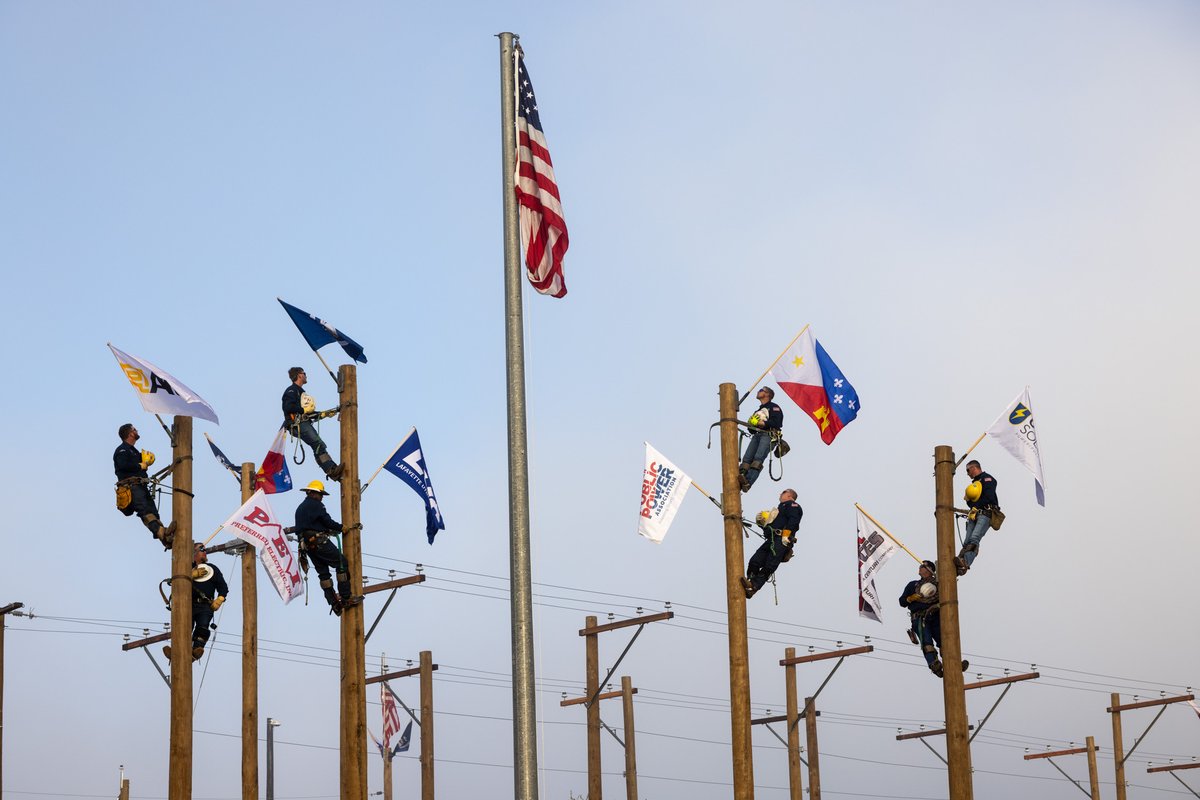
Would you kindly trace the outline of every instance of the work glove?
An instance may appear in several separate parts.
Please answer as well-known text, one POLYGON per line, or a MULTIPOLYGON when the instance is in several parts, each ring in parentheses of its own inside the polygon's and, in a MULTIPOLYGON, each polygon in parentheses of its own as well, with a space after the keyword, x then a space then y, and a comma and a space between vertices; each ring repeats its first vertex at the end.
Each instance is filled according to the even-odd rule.
POLYGON ((973 521, 977 518, 978 514, 978 508, 973 508, 968 512, 967 519, 969 521, 973 521))
POLYGON ((282 529, 284 534, 292 534, 296 532, 296 527, 286 527, 282 529))
POLYGON ((198 565, 191 570, 191 576, 193 579, 197 579, 201 577, 203 573, 198 565))
POLYGON ((905 598, 906 602, 911 603, 923 601, 924 599, 920 593, 913 593, 905 598))
POLYGON ((225 601, 226 598, 222 596, 218 596, 218 597, 211 601, 210 607, 214 612, 218 610, 225 601))

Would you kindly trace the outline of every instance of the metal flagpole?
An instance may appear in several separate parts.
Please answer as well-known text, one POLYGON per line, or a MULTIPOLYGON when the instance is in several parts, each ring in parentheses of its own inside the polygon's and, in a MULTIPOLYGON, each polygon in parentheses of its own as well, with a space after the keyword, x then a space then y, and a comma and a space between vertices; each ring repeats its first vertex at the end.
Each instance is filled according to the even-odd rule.
POLYGON ((528 476, 520 253, 517 204, 515 194, 516 138, 516 96, 515 55, 516 37, 511 32, 500 33, 502 159, 504 226, 505 308, 509 453, 510 583, 513 701, 514 788, 516 800, 534 800, 538 797, 536 720, 528 485, 528 476))

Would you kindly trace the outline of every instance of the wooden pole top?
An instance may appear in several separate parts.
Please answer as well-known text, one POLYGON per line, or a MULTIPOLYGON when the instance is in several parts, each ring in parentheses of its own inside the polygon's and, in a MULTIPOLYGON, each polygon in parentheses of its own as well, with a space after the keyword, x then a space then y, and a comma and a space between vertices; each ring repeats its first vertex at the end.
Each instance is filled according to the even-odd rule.
POLYGON ((17 602, 16 603, 12 603, 0 608, 0 615, 4 615, 24 607, 24 603, 17 602))
POLYGON ((873 645, 868 645, 859 647, 848 648, 822 653, 818 653, 790 658, 786 658, 779 661, 779 666, 786 666, 822 660, 872 652, 874 649, 873 645))
MULTIPOLYGON (((560 707, 584 704, 588 701, 588 697, 577 697, 560 701, 560 707)), ((597 701, 601 700, 623 698, 624 692, 619 690, 599 694, 596 698, 597 701)), ((638 694, 638 689, 632 687, 631 694, 638 694)))
POLYGON ((1174 703, 1189 701, 1194 699, 1194 694, 1188 694, 1182 696, 1162 698, 1155 700, 1136 702, 1138 703, 1116 705, 1108 707, 1106 710, 1110 713, 1157 706, 1166 705, 1174 703))
POLYGON ((1148 768, 1147 773, 1168 772, 1179 770, 1193 769, 1200 768, 1200 762, 1196 763, 1189 763, 1148 768))
MULTIPOLYGON (((369 677, 365 680, 365 684, 372 684, 386 681, 394 679, 419 675, 421 671, 421 667, 412 668, 377 676, 369 677)), ((431 670, 438 670, 439 666, 436 664, 431 664, 431 670)))
POLYGON ((992 686, 1008 684, 1023 681, 1036 679, 1040 677, 1040 672, 1027 673, 980 681, 972 683, 968 683, 964 685, 964 691, 992 686))
POLYGON ((427 579, 424 573, 403 578, 389 581, 364 587, 362 591, 364 595, 372 593, 400 587, 422 583, 427 579))
MULTIPOLYGON (((1023 760, 1032 760, 1087 753, 1090 749, 1086 747, 1082 747, 1031 754, 1023 756, 1023 760)), ((1101 748, 1097 747, 1094 749, 1098 752, 1101 748)))
POLYGON ((662 613, 636 617, 629 619, 581 629, 578 631, 578 635, 583 636, 593 635, 617 629, 659 621, 665 621, 673 618, 674 612, 664 612, 662 613))

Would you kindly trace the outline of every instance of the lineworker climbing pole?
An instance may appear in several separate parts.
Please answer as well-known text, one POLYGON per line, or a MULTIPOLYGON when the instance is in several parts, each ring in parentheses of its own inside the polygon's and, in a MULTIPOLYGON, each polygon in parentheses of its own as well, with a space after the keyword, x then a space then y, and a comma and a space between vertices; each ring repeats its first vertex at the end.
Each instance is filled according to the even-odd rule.
POLYGON ((776 509, 760 512, 755 519, 764 534, 764 542, 750 558, 747 568, 747 575, 740 579, 747 598, 752 598, 773 575, 781 563, 790 560, 793 553, 796 533, 804 512, 797 501, 797 495, 794 489, 785 489, 780 495, 780 503, 776 509))
POLYGON ((321 481, 314 480, 304 488, 305 498, 297 508, 295 515, 295 527, 285 531, 296 533, 299 541, 302 567, 307 571, 305 560, 311 561, 317 570, 323 592, 333 614, 340 616, 343 610, 362 602, 362 595, 353 595, 349 580, 347 564, 340 550, 329 538, 343 532, 341 524, 331 518, 323 503, 323 498, 328 495, 321 481), (331 569, 336 572, 337 592, 333 588, 331 569))
POLYGON ((779 405, 773 403, 774 389, 764 386, 756 393, 756 399, 760 402, 760 406, 749 419, 749 425, 754 430, 743 454, 739 469, 739 484, 743 492, 748 492, 761 473, 772 447, 782 436, 783 412, 779 405))
POLYGON ((954 560, 957 574, 961 576, 966 574, 977 557, 981 541, 990 528, 998 529, 1003 518, 1000 512, 996 491, 997 481, 990 475, 982 470, 979 461, 973 460, 966 465, 966 471, 972 482, 966 489, 965 496, 969 509, 967 517, 963 547, 954 560))
POLYGON ((166 550, 170 550, 176 526, 173 521, 168 527, 162 523, 150 489, 150 480, 147 470, 155 461, 155 455, 148 450, 139 450, 135 445, 141 436, 131 422, 120 426, 118 433, 121 443, 114 452, 113 457, 116 479, 117 508, 126 516, 137 514, 143 523, 166 550))
MULTIPOLYGON (((229 588, 219 568, 209 563, 204 544, 195 543, 192 576, 192 616, 193 622, 192 649, 191 653, 193 660, 200 660, 210 636, 210 625, 215 613, 227 599, 229 588)), ((171 646, 167 645, 162 649, 167 658, 171 658, 171 646)))
MULTIPOLYGON (((907 583, 899 599, 900 605, 910 611, 910 621, 909 639, 922 648, 923 655, 931 672, 939 678, 943 677, 944 669, 938 653, 941 646, 940 611, 935 562, 925 560, 918 566, 918 578, 907 583)), ((969 666, 969 662, 964 660, 961 667, 965 671, 969 666)))
POLYGON ((328 452, 328 448, 312 423, 316 420, 336 415, 337 409, 317 412, 315 401, 311 396, 303 392, 303 387, 307 382, 306 372, 300 367, 291 367, 287 373, 292 382, 285 390, 282 397, 282 409, 284 416, 284 425, 293 436, 300 439, 312 448, 315 459, 327 478, 333 480, 340 480, 342 473, 342 467, 334 461, 328 452))

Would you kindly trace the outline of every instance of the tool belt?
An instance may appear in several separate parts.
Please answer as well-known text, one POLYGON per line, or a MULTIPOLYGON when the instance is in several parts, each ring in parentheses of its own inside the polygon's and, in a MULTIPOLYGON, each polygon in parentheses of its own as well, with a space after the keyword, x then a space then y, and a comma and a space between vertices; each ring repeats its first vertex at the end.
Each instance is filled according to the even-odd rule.
POLYGON ((115 487, 115 496, 116 508, 127 516, 132 515, 132 511, 127 510, 132 502, 132 486, 142 484, 149 483, 148 479, 139 477, 131 477, 118 480, 115 487))
POLYGON ((297 536, 298 542, 301 550, 309 550, 308 546, 311 540, 314 550, 329 541, 330 536, 330 532, 316 531, 298 531, 297 536))
POLYGON ((774 454, 778 458, 782 458, 790 452, 790 445, 782 438, 782 429, 772 429, 768 431, 771 438, 774 454))
POLYGON ((999 530, 1005 519, 1004 513, 997 507, 993 506, 983 512, 989 515, 990 525, 990 530, 999 530))

